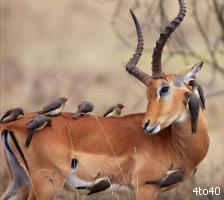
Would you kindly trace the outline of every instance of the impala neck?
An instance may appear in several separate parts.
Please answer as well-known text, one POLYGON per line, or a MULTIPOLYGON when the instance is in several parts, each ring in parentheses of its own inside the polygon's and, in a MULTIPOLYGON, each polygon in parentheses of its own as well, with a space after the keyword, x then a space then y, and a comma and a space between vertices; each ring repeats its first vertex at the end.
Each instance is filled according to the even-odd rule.
POLYGON ((205 156, 208 150, 209 140, 207 132, 207 126, 203 111, 201 110, 199 115, 198 124, 198 130, 196 134, 192 134, 191 131, 191 124, 190 117, 188 114, 184 122, 180 123, 175 123, 171 125, 170 130, 171 134, 171 138, 170 142, 173 149, 176 153, 178 162, 182 162, 181 163, 185 162, 187 166, 192 166, 192 168, 198 165, 200 162, 205 156))

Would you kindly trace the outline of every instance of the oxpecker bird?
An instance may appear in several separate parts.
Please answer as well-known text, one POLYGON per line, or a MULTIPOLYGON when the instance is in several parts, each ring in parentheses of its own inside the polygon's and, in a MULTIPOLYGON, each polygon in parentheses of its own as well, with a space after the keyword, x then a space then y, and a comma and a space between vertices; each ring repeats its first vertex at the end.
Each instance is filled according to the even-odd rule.
POLYGON ((181 169, 177 169, 175 170, 171 170, 167 172, 166 173, 164 177, 160 179, 156 180, 154 180, 146 181, 145 184, 154 184, 159 186, 160 188, 167 187, 169 186, 180 182, 183 181, 185 172, 183 172, 185 171, 181 169))
POLYGON ((45 128, 46 126, 51 125, 51 121, 50 117, 43 115, 37 115, 39 116, 35 116, 29 123, 28 121, 27 127, 28 131, 28 135, 25 143, 25 147, 28 148, 31 142, 34 132, 39 131, 45 128))
POLYGON ((19 108, 14 108, 7 111, 5 113, 2 117, 0 121, 1 124, 4 123, 19 119, 20 118, 24 115, 23 109, 18 107, 19 108))
POLYGON ((109 178, 107 177, 102 177, 104 178, 100 178, 96 180, 95 180, 93 184, 87 187, 87 188, 89 191, 88 195, 89 195, 99 192, 103 191, 107 189, 111 186, 111 182, 109 178))
POLYGON ((205 108, 205 98, 203 89, 201 85, 195 80, 191 80, 188 85, 192 87, 192 90, 195 95, 197 95, 201 102, 201 105, 204 110, 205 108))
POLYGON ((61 98, 56 99, 50 102, 49 104, 42 108, 42 110, 37 113, 39 114, 43 114, 51 116, 59 115, 62 111, 65 105, 65 102, 69 99, 65 97, 61 97, 61 98))
POLYGON ((76 119, 89 113, 90 112, 92 112, 94 108, 94 106, 91 102, 87 101, 84 101, 78 105, 78 109, 76 113, 73 114, 72 118, 76 119))
POLYGON ((191 126, 192 132, 193 134, 197 132, 197 128, 199 112, 200 107, 201 103, 197 96, 193 93, 188 92, 186 95, 187 95, 188 101, 187 103, 189 110, 191 118, 191 126))
POLYGON ((121 115, 122 111, 122 110, 125 106, 123 104, 119 103, 120 104, 115 104, 117 105, 113 106, 106 111, 103 115, 103 117, 117 117, 121 115))
POLYGON ((79 190, 86 190, 88 196, 89 195, 96 193, 101 192, 107 189, 111 186, 111 181, 109 177, 102 177, 97 179, 93 182, 87 185, 86 185, 75 187, 79 190))

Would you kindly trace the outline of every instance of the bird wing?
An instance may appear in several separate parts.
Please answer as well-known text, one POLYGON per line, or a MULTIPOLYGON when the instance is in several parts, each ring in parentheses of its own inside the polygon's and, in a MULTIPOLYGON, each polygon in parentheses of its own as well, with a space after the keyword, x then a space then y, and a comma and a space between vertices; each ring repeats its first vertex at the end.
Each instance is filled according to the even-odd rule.
POLYGON ((103 117, 105 117, 112 112, 113 112, 113 111, 115 107, 114 105, 113 107, 109 108, 103 115, 103 117))
POLYGON ((184 177, 184 171, 180 169, 175 169, 177 170, 172 170, 167 172, 165 176, 166 177, 161 178, 161 179, 146 181, 145 184, 153 184, 158 185, 162 188, 163 187, 167 187, 182 181, 184 177))
POLYGON ((33 135, 33 131, 29 131, 25 142, 25 147, 28 148, 31 142, 33 135))
POLYGON ((90 187, 87 188, 90 190, 88 194, 89 195, 103 191, 109 188, 111 185, 110 181, 106 179, 103 179, 99 181, 96 183, 95 183, 90 187))
POLYGON ((1 119, 2 120, 10 115, 12 111, 10 110, 9 110, 5 112, 1 119))
POLYGON ((61 101, 57 99, 58 100, 54 100, 50 102, 47 106, 43 107, 42 112, 44 113, 49 112, 56 109, 60 108, 62 105, 63 104, 62 101, 61 101))
POLYGON ((199 99, 194 95, 192 93, 189 97, 188 104, 191 117, 191 123, 192 133, 196 133, 197 131, 197 125, 199 113, 200 103, 199 99))
POLYGON ((92 112, 94 107, 94 105, 93 104, 89 102, 85 102, 82 106, 79 107, 79 111, 83 113, 85 113, 92 112))
POLYGON ((161 180, 160 187, 167 187, 171 185, 175 184, 182 181, 184 177, 184 172, 182 170, 178 169, 179 170, 174 170, 169 172, 166 177, 165 177, 161 180))
POLYGON ((198 91, 202 105, 202 108, 205 109, 205 98, 203 89, 201 85, 199 83, 198 85, 198 89, 197 87, 198 91))
POLYGON ((34 130, 39 128, 45 124, 43 123, 46 123, 48 119, 46 116, 37 116, 34 118, 33 119, 29 124, 28 122, 27 128, 30 130, 34 130))

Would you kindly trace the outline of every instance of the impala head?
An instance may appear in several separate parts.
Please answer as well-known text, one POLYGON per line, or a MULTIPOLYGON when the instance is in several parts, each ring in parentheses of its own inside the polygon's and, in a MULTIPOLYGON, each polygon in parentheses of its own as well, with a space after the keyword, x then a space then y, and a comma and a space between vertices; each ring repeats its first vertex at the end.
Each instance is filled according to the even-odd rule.
POLYGON ((178 73, 172 74, 164 74, 162 70, 161 63, 162 50, 167 40, 171 34, 181 22, 185 16, 186 12, 186 8, 184 0, 178 0, 179 2, 180 9, 179 13, 176 18, 172 21, 165 27, 156 43, 153 53, 152 58, 152 75, 150 76, 138 68, 136 66, 139 60, 143 50, 143 37, 140 25, 136 17, 132 11, 131 12, 135 25, 138 37, 138 42, 136 50, 133 56, 126 65, 126 70, 132 75, 146 85, 147 89, 147 94, 148 104, 143 121, 142 122, 142 126, 146 133, 155 134, 166 127, 173 123, 177 123, 183 121, 185 117, 186 113, 186 105, 187 97, 186 93, 190 91, 189 90, 186 84, 186 81, 196 78, 202 66, 202 62, 186 68, 178 73))
POLYGON ((173 123, 181 123, 185 119, 187 112, 186 108, 187 98, 187 94, 190 90, 186 84, 187 81, 195 78, 198 74, 201 69, 203 62, 196 64, 192 67, 188 67, 183 71, 176 74, 172 74, 164 75, 162 77, 154 79, 154 78, 150 79, 147 86, 147 94, 148 104, 146 112, 143 120, 142 125, 145 131, 146 132, 152 134, 156 134, 162 129, 167 127, 173 123))

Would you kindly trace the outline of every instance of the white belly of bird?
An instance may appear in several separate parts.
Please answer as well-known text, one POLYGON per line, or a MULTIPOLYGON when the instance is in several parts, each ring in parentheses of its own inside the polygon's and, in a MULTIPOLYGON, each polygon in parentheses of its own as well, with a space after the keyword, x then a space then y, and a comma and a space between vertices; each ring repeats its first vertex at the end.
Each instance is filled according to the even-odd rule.
POLYGON ((121 111, 116 109, 115 107, 114 111, 108 114, 107 117, 119 117, 121 113, 121 111))
POLYGON ((8 122, 6 121, 11 120, 12 116, 13 115, 10 115, 6 117, 3 119, 3 122, 8 122))
POLYGON ((193 92, 199 99, 200 97, 199 93, 197 89, 194 89, 193 92))
POLYGON ((16 118, 19 119, 23 117, 23 115, 21 114, 16 118))
POLYGON ((106 116, 108 117, 112 117, 116 116, 114 112, 114 111, 110 113, 106 116))
POLYGON ((47 115, 51 115, 52 116, 57 115, 61 113, 63 109, 63 106, 62 106, 57 109, 51 111, 47 113, 45 114, 47 115))
POLYGON ((35 131, 39 131, 46 127, 46 126, 48 122, 45 122, 43 125, 36 129, 35 130, 35 131))

